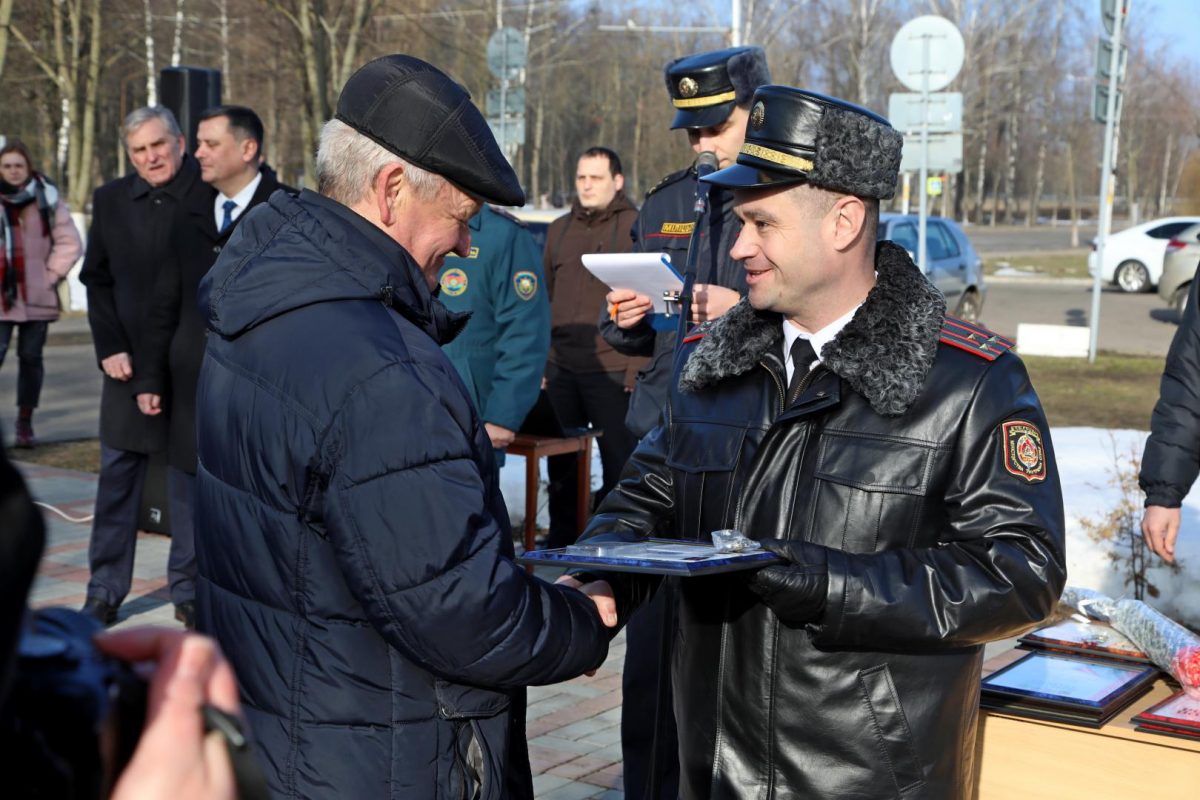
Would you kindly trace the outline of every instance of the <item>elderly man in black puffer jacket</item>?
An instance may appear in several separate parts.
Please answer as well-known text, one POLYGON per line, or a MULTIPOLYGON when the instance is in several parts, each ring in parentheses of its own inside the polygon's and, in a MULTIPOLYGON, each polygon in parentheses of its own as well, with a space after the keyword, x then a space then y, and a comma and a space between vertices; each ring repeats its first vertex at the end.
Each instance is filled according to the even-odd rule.
POLYGON ((462 382, 440 348, 462 329, 469 315, 449 313, 432 295, 444 255, 470 250, 469 221, 484 199, 507 206, 524 202, 519 183, 464 89, 415 57, 389 56, 370 62, 350 78, 322 135, 318 163, 319 193, 277 194, 245 216, 201 287, 199 300, 210 331, 198 389, 197 628, 218 638, 238 673, 246 713, 275 796, 313 800, 530 797, 532 788, 524 735, 524 686, 561 681, 596 668, 606 656, 608 633, 588 597, 532 578, 515 562, 508 516, 495 476, 491 442, 462 382))

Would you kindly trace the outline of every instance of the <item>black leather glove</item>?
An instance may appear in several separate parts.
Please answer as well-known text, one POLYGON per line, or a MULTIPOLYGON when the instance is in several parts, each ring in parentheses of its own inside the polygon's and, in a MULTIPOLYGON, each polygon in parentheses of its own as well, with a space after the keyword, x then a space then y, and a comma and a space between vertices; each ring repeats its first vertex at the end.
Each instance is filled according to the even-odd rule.
POLYGON ((767 566, 757 572, 750 578, 749 586, 784 624, 800 625, 818 620, 824 612, 828 582, 828 558, 826 547, 806 542, 775 539, 759 540, 762 547, 786 560, 788 564, 767 566))

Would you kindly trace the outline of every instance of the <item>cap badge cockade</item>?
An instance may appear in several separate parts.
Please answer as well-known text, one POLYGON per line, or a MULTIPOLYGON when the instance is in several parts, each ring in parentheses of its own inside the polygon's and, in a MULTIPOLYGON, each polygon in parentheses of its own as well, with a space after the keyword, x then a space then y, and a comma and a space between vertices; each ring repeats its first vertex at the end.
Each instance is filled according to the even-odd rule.
POLYGON ((753 107, 750 119, 752 127, 757 130, 762 128, 765 123, 765 106, 763 102, 759 100, 753 107))
POLYGON ((690 98, 696 95, 699 89, 697 81, 690 77, 684 77, 679 81, 678 88, 680 96, 684 98, 690 98))

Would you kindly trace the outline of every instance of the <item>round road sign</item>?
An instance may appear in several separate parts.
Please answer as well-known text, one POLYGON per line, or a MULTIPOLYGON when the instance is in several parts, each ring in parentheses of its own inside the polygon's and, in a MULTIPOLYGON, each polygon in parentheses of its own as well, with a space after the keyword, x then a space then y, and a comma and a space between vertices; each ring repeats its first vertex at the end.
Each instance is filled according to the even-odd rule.
POLYGON ((486 58, 489 69, 493 76, 501 80, 508 80, 516 77, 520 70, 526 65, 527 55, 525 40, 520 32, 510 27, 504 27, 495 31, 489 39, 486 48, 486 58))
POLYGON ((908 88, 914 91, 937 91, 945 87, 956 77, 964 62, 965 47, 962 35, 954 24, 945 18, 934 15, 926 15, 911 20, 900 29, 893 40, 890 51, 890 63, 897 78, 908 88))

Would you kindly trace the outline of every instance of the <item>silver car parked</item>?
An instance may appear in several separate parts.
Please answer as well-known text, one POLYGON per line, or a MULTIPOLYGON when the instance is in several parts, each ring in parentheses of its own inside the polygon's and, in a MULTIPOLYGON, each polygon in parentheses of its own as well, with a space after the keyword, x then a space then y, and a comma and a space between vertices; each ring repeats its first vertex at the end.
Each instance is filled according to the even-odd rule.
POLYGON ((1200 223, 1196 223, 1175 234, 1167 244, 1163 264, 1163 270, 1158 286, 1158 294, 1170 307, 1181 315, 1185 309, 1191 284, 1200 265, 1200 223))
MULTIPOLYGON (((927 220, 927 277, 945 296, 949 313, 968 321, 977 322, 982 311, 986 290, 983 274, 983 263, 963 231, 954 221, 931 215, 927 220)), ((919 216, 881 212, 877 239, 882 240, 889 239, 908 250, 915 261, 918 251, 918 236, 919 216)))

